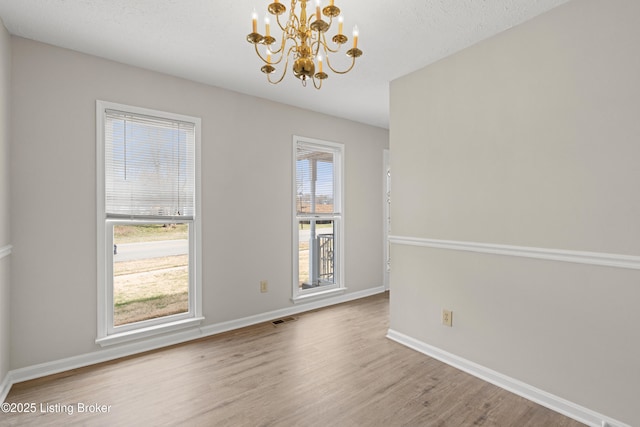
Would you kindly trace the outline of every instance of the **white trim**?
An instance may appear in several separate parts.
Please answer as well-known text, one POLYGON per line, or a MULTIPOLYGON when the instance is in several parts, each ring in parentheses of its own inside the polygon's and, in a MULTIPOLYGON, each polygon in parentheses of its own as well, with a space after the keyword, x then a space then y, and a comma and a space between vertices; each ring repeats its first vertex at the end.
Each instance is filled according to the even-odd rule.
POLYGON ((12 245, 8 245, 0 247, 0 259, 1 259, 7 256, 11 255, 12 251, 12 245))
POLYGON ((96 276, 97 290, 96 304, 97 310, 97 330, 96 335, 97 339, 107 336, 108 322, 108 316, 107 305, 109 302, 109 293, 107 284, 109 273, 108 268, 109 263, 106 262, 106 256, 107 227, 105 227, 105 164, 104 166, 105 138, 104 132, 105 122, 105 109, 109 107, 110 103, 98 100, 96 100, 96 202, 97 246, 97 278, 96 276))
POLYGON ((344 266, 345 262, 344 258, 345 238, 344 215, 345 199, 344 171, 345 165, 345 144, 294 135, 292 139, 292 247, 292 302, 297 303, 303 300, 307 301, 318 298, 329 297, 336 293, 336 289, 346 291, 344 266), (323 219, 333 221, 334 229, 334 284, 303 290, 299 289, 299 261, 298 257, 299 237, 299 221, 302 217, 312 219, 323 219), (334 154, 333 176, 334 184, 334 212, 299 215, 297 211, 297 147, 304 147, 334 154))
POLYGON ((95 342, 101 346, 108 346, 141 339, 156 335, 163 333, 167 333, 196 326, 200 324, 205 319, 202 317, 197 317, 195 318, 185 318, 173 322, 157 324, 144 328, 132 329, 122 332, 112 334, 100 339, 96 339, 95 342))
POLYGON ((384 284, 386 289, 390 290, 390 243, 388 238, 391 231, 389 217, 390 219, 390 179, 389 175, 390 171, 390 149, 383 149, 383 167, 382 171, 383 201, 383 266, 384 284))
MULTIPOLYGON (((109 345, 154 334, 158 334, 201 323, 203 317, 202 310, 201 191, 201 118, 98 100, 96 100, 96 159, 97 253, 97 325, 96 344, 109 345), (195 218, 183 222, 189 223, 189 312, 183 315, 159 318, 115 328, 113 324, 112 273, 112 252, 107 249, 107 242, 112 240, 112 229, 107 222, 117 222, 117 220, 107 220, 105 213, 105 177, 104 154, 105 148, 104 131, 106 110, 115 110, 194 124, 194 175, 195 218), (127 331, 140 331, 136 335, 127 331), (164 325, 156 327, 152 325, 164 325)), ((144 220, 144 222, 154 222, 154 220, 144 220)), ((136 222, 130 219, 130 223, 136 222)))
MULTIPOLYGON (((12 384, 10 372, 7 372, 5 376, 0 383, 0 402, 4 402, 11 388, 12 384)), ((0 247, 0 260, 12 254, 12 245, 11 244, 0 247)))
POLYGON ((640 269, 640 256, 567 250, 561 249, 553 249, 519 246, 472 242, 431 239, 415 237, 397 236, 391 235, 388 240, 392 243, 397 244, 464 251, 522 257, 566 262, 631 269, 640 269))
POLYGON ((361 291, 313 302, 302 304, 247 317, 183 331, 107 348, 97 351, 54 361, 20 368, 8 372, 2 384, 0 399, 1 404, 5 398, 13 384, 79 368, 113 360, 202 338, 279 318, 293 315, 378 294, 385 291, 383 285, 361 291))
POLYGON ((9 372, 10 379, 12 384, 30 380, 108 361, 170 346, 201 338, 200 330, 194 329, 165 336, 160 336, 133 343, 124 344, 121 346, 105 348, 99 351, 79 355, 53 361, 25 367, 13 370, 9 372))
POLYGON ((317 290, 312 293, 300 294, 293 298, 291 298, 291 301, 296 304, 314 301, 315 300, 335 296, 343 293, 348 289, 345 287, 334 287, 329 289, 324 289, 327 287, 320 288, 326 290, 317 290))
POLYGON ((435 347, 391 329, 388 329, 387 338, 440 361, 513 393, 587 425, 594 427, 599 427, 606 425, 613 427, 631 427, 626 424, 586 408, 515 379, 435 347))
POLYGON ((383 285, 378 287, 372 288, 366 290, 323 299, 282 309, 272 311, 235 320, 207 326, 201 328, 202 332, 207 336, 261 323, 273 320, 278 318, 285 317, 334 305, 370 296, 385 292, 383 285))
POLYGON ((11 381, 11 371, 9 371, 5 376, 0 384, 0 403, 4 403, 5 400, 9 393, 12 386, 14 382, 11 381))

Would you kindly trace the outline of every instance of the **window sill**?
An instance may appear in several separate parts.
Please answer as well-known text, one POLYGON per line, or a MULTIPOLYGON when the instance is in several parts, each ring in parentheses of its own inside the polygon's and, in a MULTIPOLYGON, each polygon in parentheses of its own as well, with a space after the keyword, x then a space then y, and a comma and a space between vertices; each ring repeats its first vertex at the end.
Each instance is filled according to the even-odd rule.
POLYGON ((204 317, 196 317, 177 321, 160 325, 150 326, 150 327, 127 331, 110 335, 96 339, 96 343, 103 347, 122 343, 141 339, 165 333, 200 325, 204 319, 204 317))
POLYGON ((315 292, 296 296, 291 299, 292 302, 296 304, 310 302, 322 299, 324 299, 343 294, 347 288, 343 287, 341 288, 334 288, 323 291, 315 292))

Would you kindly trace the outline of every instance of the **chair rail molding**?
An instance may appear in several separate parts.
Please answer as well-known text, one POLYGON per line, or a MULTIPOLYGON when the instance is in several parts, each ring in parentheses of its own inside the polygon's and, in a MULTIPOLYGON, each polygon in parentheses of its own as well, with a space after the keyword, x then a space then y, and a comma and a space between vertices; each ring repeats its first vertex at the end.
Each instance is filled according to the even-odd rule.
POLYGON ((432 239, 426 238, 389 235, 389 241, 394 244, 417 246, 432 248, 466 251, 490 254, 522 257, 575 263, 640 270, 640 256, 592 252, 519 246, 474 242, 432 239))

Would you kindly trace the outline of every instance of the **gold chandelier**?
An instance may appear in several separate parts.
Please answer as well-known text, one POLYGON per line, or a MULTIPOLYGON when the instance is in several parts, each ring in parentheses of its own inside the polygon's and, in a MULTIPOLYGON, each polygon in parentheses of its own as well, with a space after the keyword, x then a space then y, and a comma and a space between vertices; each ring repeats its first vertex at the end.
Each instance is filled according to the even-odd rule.
POLYGON ((268 12, 276 17, 276 21, 282 33, 281 40, 278 47, 275 38, 270 35, 270 21, 267 14, 265 18, 265 36, 257 32, 257 15, 254 9, 252 17, 252 31, 247 37, 247 41, 253 44, 257 55, 266 64, 261 67, 261 71, 266 74, 268 81, 273 84, 277 84, 282 81, 287 72, 290 57, 293 56, 293 73, 306 86, 307 80, 312 79, 315 89, 320 89, 323 81, 329 77, 323 70, 323 61, 326 57, 326 64, 330 70, 337 74, 346 74, 354 67, 356 58, 362 55, 362 51, 357 48, 358 38, 358 28, 354 26, 353 35, 353 47, 346 51, 346 55, 352 59, 351 64, 347 69, 342 71, 334 69, 330 63, 329 54, 337 53, 349 39, 343 33, 343 20, 338 7, 334 5, 334 0, 330 0, 330 4, 321 10, 320 0, 316 0, 316 11, 308 18, 306 8, 307 0, 291 0, 291 7, 287 21, 283 26, 279 17, 286 12, 286 6, 275 0, 268 7, 268 12), (338 32, 332 37, 333 47, 327 42, 326 35, 336 17, 338 17, 338 32), (276 70, 274 66, 279 64, 286 58, 282 74, 279 79, 273 81, 271 76, 276 70), (265 56, 259 50, 258 45, 266 45, 265 56), (300 2, 300 13, 296 15, 296 4, 300 2), (328 18, 328 22, 322 19, 322 15, 328 18))

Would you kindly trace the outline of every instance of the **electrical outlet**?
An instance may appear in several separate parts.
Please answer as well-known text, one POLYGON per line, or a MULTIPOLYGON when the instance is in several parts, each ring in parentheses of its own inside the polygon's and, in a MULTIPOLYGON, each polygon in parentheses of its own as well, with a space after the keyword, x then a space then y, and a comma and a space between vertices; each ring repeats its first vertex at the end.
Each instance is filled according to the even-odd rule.
POLYGON ((446 326, 452 327, 452 311, 443 309, 442 312, 442 324, 446 326))
POLYGON ((264 293, 268 292, 268 281, 266 280, 261 280, 260 283, 260 290, 263 294, 264 293))

